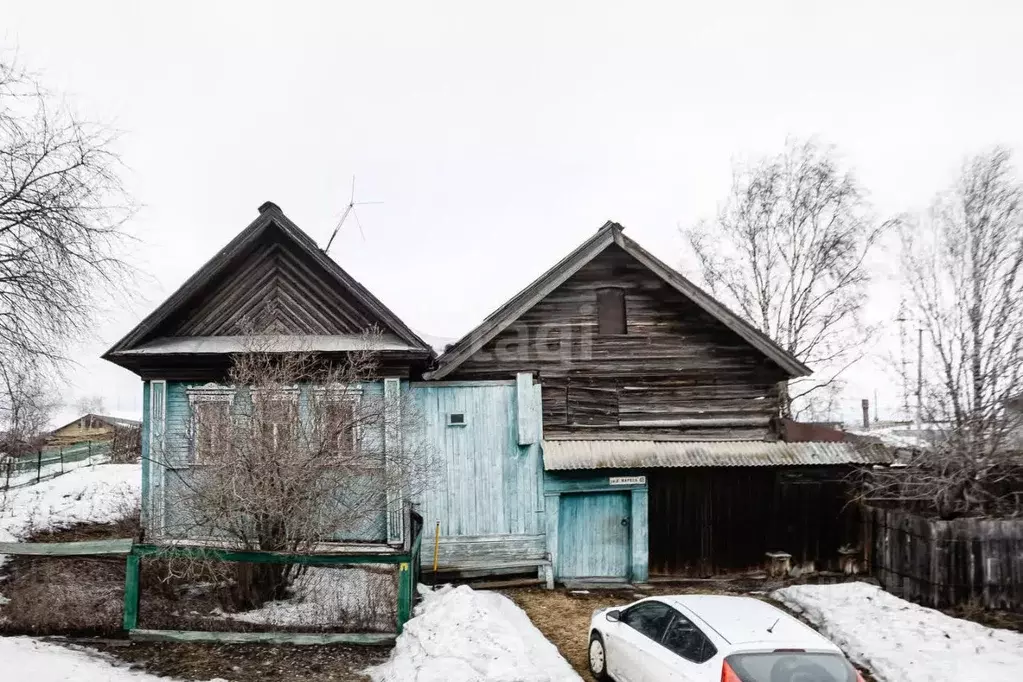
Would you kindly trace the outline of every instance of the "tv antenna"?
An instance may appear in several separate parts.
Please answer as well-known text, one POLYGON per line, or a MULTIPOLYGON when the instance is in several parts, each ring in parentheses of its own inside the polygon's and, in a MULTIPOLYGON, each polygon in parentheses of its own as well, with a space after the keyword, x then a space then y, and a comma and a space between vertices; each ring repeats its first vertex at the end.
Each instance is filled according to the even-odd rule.
POLYGON ((360 221, 355 207, 360 205, 380 204, 384 202, 376 201, 355 201, 355 177, 353 174, 350 200, 332 233, 324 249, 324 253, 328 253, 333 242, 349 215, 353 215, 363 240, 365 241, 365 234, 360 221))

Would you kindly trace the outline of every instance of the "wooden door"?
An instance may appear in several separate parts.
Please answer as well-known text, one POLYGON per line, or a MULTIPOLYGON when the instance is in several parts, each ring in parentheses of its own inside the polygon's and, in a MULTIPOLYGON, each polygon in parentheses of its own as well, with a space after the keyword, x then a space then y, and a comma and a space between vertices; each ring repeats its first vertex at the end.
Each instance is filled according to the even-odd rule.
POLYGON ((558 578, 598 578, 625 579, 629 576, 630 560, 630 493, 609 492, 602 493, 565 494, 560 497, 558 540, 559 549, 558 562, 558 578))

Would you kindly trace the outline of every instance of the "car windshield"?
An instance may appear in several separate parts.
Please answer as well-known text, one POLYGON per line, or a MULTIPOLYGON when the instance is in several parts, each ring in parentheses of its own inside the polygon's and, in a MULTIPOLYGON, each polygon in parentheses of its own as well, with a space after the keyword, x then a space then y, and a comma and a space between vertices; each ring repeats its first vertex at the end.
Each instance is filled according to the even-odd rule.
POLYGON ((856 671, 841 654, 790 652, 778 651, 769 653, 756 653, 734 654, 726 658, 726 662, 742 682, 856 682, 856 671))

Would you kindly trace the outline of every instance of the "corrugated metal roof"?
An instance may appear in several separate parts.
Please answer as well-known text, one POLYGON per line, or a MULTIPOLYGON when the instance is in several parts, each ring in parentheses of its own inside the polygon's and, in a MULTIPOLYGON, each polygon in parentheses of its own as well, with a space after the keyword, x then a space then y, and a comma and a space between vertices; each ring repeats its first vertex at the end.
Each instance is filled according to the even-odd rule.
POLYGON ((866 464, 891 464, 893 455, 883 446, 842 442, 721 441, 709 442, 679 442, 636 440, 546 440, 543 445, 545 470, 569 470, 611 468, 704 467, 866 464))

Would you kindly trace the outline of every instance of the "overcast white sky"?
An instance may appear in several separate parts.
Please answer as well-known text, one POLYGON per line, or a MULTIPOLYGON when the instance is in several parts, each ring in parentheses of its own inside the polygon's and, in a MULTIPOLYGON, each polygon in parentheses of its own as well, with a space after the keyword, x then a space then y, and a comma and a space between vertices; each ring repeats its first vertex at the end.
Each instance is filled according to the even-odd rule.
MULTIPOLYGON (((951 180, 964 155, 998 142, 1023 152, 1023 3, 1013 2, 663 2, 428 2, 32 2, 0 0, 0 39, 87 116, 111 122, 125 133, 120 145, 131 190, 143 207, 131 226, 142 242, 133 256, 148 275, 129 304, 96 321, 96 338, 82 343, 69 395, 104 395, 109 411, 141 412, 141 386, 135 376, 97 358, 256 216, 257 205, 271 199, 323 245, 358 175, 358 199, 383 201, 360 211, 367 239, 350 222, 330 253, 412 327, 437 336, 458 337, 610 218, 626 225, 627 233, 670 263, 682 264, 677 227, 713 213, 729 186, 731 160, 777 151, 788 135, 816 135, 837 146, 861 177, 881 214, 918 209, 951 180)), ((855 416, 859 399, 879 392, 882 419, 894 409, 898 391, 879 363, 867 361, 853 370, 844 410, 855 416)), ((872 304, 877 319, 893 318, 898 294, 881 285, 872 304)))

